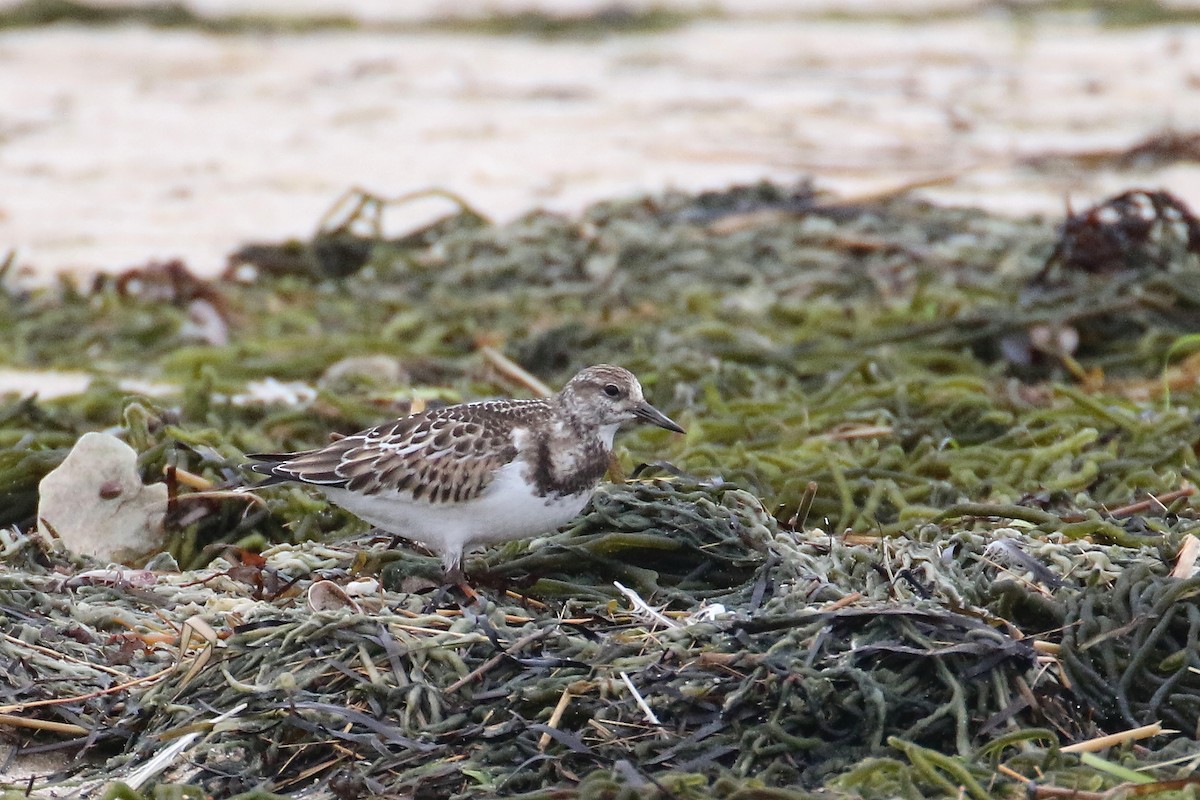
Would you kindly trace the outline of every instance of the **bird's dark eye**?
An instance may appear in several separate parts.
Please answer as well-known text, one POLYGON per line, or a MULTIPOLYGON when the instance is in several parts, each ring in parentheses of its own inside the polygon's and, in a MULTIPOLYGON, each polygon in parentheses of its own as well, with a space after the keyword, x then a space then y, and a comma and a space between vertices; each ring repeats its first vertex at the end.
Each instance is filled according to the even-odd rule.
POLYGON ((621 393, 620 388, 614 384, 607 384, 603 390, 606 395, 613 398, 619 397, 621 393))

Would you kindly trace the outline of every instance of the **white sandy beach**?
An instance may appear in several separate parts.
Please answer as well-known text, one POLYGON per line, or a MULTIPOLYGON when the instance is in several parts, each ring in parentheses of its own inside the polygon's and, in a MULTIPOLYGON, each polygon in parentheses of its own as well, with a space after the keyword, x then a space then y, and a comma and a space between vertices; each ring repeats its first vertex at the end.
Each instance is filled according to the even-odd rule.
MULTIPOLYGON (((924 195, 1008 213, 1059 213, 1068 194, 1077 207, 1132 186, 1165 187, 1200 208, 1200 168, 1190 163, 1139 173, 1067 168, 1050 174, 1021 166, 1026 155, 1126 147, 1167 128, 1189 131, 1200 117, 1200 28, 1105 28, 1083 14, 1045 16, 1020 24, 1004 13, 934 14, 923 24, 829 19, 821 9, 869 11, 872 3, 760 2, 724 4, 721 19, 704 18, 670 32, 551 42, 525 37, 364 29, 296 35, 208 35, 188 30, 67 25, 0 32, 0 248, 15 248, 19 264, 43 276, 62 271, 113 270, 177 256, 205 275, 221 270, 227 254, 246 241, 308 235, 332 200, 352 185, 390 196, 432 186, 452 190, 500 222, 540 206, 571 213, 598 199, 676 188, 720 187, 763 178, 789 182, 811 174, 822 188, 858 195, 935 177, 951 178, 924 195)), ((446 12, 442 3, 206 0, 193 6, 204 13, 356 13, 368 21, 430 18, 446 12)), ((508 0, 454 5, 459 15, 531 6, 508 0)), ((417 209, 389 221, 398 230, 436 209, 417 209)), ((603 5, 575 0, 540 7, 576 11, 603 5)), ((947 9, 946 3, 905 2, 903 9, 947 9)))

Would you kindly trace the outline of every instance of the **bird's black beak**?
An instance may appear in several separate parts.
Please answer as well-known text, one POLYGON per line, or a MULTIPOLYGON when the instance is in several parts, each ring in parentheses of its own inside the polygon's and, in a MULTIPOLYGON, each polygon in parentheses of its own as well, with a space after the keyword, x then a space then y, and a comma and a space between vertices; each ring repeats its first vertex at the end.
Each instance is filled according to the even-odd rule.
POLYGON ((642 401, 634 408, 632 413, 640 420, 674 432, 685 433, 685 430, 660 411, 646 401, 642 401))

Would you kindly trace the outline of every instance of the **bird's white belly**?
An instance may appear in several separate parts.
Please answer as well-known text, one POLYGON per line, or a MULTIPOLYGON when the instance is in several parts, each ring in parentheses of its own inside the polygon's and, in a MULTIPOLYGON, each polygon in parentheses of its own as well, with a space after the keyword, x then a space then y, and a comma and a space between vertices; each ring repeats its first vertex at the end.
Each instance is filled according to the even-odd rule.
POLYGON ((438 551, 460 550, 473 544, 504 541, 530 537, 553 531, 578 515, 589 499, 593 489, 574 495, 539 497, 523 477, 523 465, 516 462, 502 467, 484 492, 477 498, 463 502, 431 503, 413 500, 407 493, 386 492, 364 495, 337 488, 321 487, 330 500, 381 529, 424 544, 438 551))

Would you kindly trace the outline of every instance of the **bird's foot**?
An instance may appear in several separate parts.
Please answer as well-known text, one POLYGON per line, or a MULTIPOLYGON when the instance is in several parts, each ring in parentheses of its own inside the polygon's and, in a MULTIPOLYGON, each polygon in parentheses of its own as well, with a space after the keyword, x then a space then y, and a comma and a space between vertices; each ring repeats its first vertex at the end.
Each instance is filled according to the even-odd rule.
POLYGON ((456 565, 446 570, 445 579, 447 587, 457 587, 470 602, 474 602, 479 599, 478 595, 467 581, 465 574, 460 565, 456 565))
POLYGON ((431 613, 445 603, 453 591, 457 590, 465 599, 467 604, 474 604, 480 600, 478 593, 470 586, 463 571, 456 567, 446 571, 442 582, 432 594, 425 608, 425 613, 431 613))

